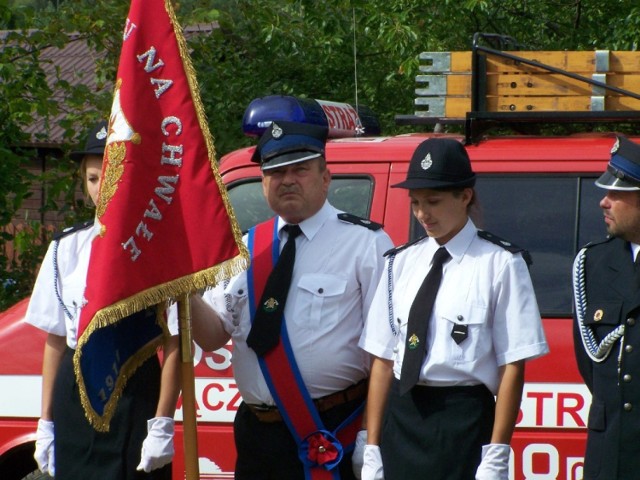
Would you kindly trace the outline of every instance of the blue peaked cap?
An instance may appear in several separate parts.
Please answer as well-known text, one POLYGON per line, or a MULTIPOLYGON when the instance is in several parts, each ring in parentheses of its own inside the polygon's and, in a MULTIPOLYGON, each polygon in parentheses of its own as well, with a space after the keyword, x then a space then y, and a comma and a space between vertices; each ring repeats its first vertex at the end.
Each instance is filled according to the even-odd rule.
POLYGON ((622 190, 626 191, 635 190, 640 190, 640 146, 626 137, 618 136, 611 150, 611 157, 606 170, 595 182, 598 187, 610 190, 622 190))
POLYGON ((315 125, 284 121, 274 121, 262 135, 252 157, 252 161, 261 165, 261 169, 265 170, 310 160, 324 155, 328 131, 327 127, 315 125))

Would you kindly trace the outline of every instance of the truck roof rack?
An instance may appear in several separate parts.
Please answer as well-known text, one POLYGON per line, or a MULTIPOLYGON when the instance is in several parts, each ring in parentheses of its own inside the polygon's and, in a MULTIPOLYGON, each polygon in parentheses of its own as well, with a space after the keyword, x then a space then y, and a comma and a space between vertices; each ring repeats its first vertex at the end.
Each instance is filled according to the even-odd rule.
POLYGON ((413 115, 395 115, 396 125, 464 125, 466 143, 476 143, 487 130, 496 127, 504 127, 519 130, 535 124, 640 124, 640 88, 640 51, 593 51, 505 51, 506 48, 523 48, 510 37, 495 34, 475 33, 471 52, 424 52, 420 54, 420 74, 416 78, 415 102, 416 110, 413 115), (480 45, 480 40, 497 44, 501 49, 480 45))

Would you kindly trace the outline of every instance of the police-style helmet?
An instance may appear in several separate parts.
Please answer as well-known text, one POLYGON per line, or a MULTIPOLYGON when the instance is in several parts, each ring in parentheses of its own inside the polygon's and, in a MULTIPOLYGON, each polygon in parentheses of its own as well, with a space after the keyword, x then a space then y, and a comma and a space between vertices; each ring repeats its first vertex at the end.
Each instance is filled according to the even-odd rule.
POLYGON ((459 141, 448 138, 430 138, 418 145, 412 157, 407 174, 406 180, 391 187, 394 188, 417 189, 441 189, 473 187, 477 176, 472 170, 469 158, 465 148, 459 141))
POLYGON ((106 142, 108 134, 108 125, 106 121, 102 121, 95 125, 89 134, 85 143, 83 150, 70 152, 70 158, 73 160, 78 162, 82 160, 85 155, 94 155, 103 156, 106 145, 106 142))

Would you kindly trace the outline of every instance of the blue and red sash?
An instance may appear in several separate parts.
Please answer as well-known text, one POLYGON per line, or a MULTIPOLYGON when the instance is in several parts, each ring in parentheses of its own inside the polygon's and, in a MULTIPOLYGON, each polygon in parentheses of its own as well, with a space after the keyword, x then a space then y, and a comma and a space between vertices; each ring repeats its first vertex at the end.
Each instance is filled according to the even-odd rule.
MULTIPOLYGON (((361 427, 364 403, 333 432, 327 431, 302 379, 289 339, 285 322, 283 320, 279 344, 262 357, 258 357, 259 364, 269 389, 284 420, 298 445, 298 455, 305 468, 305 478, 311 480, 340 479, 338 465, 344 454, 353 451, 356 434, 361 427)), ((268 277, 279 256, 279 243, 277 221, 275 217, 252 228, 248 234, 248 248, 251 254, 251 263, 248 273, 248 282, 250 311, 252 320, 259 303, 268 277)))

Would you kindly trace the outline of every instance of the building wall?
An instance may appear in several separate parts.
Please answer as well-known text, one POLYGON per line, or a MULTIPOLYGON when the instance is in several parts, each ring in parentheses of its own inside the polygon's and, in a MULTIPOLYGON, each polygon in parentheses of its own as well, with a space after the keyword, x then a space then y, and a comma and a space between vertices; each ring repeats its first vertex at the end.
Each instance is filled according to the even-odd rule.
MULTIPOLYGON (((14 236, 17 233, 30 228, 35 224, 43 226, 47 231, 52 232, 58 231, 67 226, 67 221, 63 212, 52 211, 42 212, 42 208, 44 204, 44 198, 47 193, 46 187, 41 180, 37 179, 33 181, 30 191, 31 195, 23 201, 22 207, 15 214, 10 224, 4 227, 4 231, 14 236)), ((25 166, 29 172, 38 177, 55 167, 55 163, 51 161, 47 162, 41 157, 34 156, 30 162, 25 166)), ((15 258, 15 250, 13 242, 4 242, 2 246, 4 254, 11 258, 15 258)), ((83 194, 80 187, 76 185, 75 198, 83 198, 83 194)))

